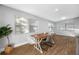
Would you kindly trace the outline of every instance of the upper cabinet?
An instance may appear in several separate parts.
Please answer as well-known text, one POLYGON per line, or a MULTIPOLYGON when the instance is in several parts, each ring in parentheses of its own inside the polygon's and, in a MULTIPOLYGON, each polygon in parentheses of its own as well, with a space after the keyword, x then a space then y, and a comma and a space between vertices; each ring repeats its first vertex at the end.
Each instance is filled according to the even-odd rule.
POLYGON ((74 18, 70 19, 64 20, 60 22, 57 22, 56 25, 56 29, 59 30, 64 31, 62 30, 67 31, 73 31, 79 29, 79 25, 78 27, 79 23, 79 18, 74 18))

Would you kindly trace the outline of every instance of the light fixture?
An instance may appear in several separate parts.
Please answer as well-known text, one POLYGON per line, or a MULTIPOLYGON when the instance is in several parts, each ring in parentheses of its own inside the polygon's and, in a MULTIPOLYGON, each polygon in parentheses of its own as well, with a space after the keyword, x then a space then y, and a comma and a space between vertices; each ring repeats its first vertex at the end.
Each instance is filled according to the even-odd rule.
POLYGON ((62 20, 68 19, 65 17, 61 17, 62 20))
POLYGON ((56 7, 55 12, 58 12, 60 10, 57 8, 56 7))

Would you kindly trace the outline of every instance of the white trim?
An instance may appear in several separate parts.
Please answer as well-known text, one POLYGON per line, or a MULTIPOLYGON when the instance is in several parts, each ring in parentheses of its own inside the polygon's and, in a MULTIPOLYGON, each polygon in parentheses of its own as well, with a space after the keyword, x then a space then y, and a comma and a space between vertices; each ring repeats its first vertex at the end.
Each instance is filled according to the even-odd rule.
POLYGON ((23 42, 25 43, 22 43, 14 45, 14 48, 27 44, 29 43, 27 42, 23 42))
MULTIPOLYGON (((22 43, 14 45, 14 48, 27 44, 29 43, 27 42, 23 42, 25 43, 22 43)), ((1 48, 0 50, 0 54, 3 50, 4 51, 5 48, 1 48)))

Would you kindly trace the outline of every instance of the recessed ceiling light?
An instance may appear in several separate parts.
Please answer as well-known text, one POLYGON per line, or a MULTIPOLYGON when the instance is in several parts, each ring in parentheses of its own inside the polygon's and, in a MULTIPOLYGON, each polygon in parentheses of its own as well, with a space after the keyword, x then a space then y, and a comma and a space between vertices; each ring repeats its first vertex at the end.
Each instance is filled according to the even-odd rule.
POLYGON ((61 17, 62 20, 63 18, 63 20, 68 18, 64 17, 61 17))
POLYGON ((57 7, 55 10, 56 12, 60 10, 58 9, 57 7))

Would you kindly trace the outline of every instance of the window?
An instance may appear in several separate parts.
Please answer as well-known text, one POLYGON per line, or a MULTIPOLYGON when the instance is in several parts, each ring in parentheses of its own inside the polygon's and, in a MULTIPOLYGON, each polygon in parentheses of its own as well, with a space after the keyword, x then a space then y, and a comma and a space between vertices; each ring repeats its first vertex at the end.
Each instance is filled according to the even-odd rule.
POLYGON ((36 34, 39 30, 39 21, 34 21, 33 23, 32 21, 31 28, 31 32, 36 32, 36 34))
POLYGON ((29 24, 28 19, 26 19, 23 17, 16 17, 15 28, 15 32, 18 33, 29 33, 29 24))
POLYGON ((54 25, 52 23, 48 23, 49 32, 53 32, 54 28, 54 25))

